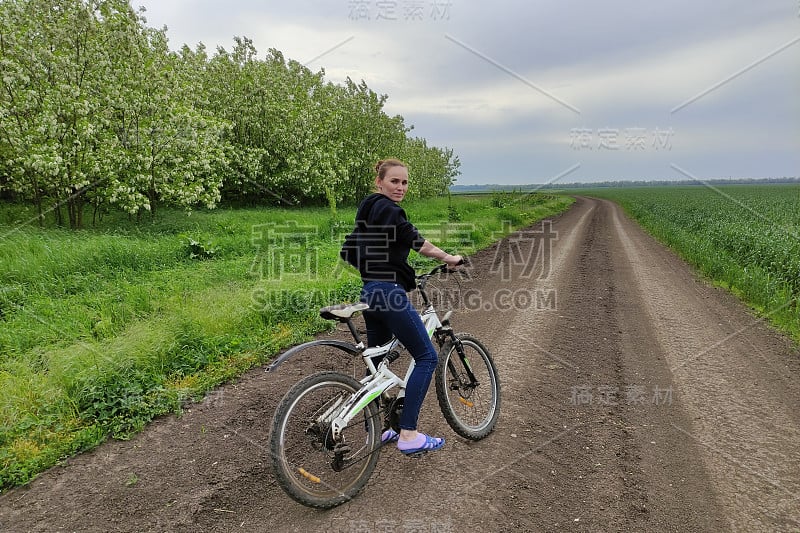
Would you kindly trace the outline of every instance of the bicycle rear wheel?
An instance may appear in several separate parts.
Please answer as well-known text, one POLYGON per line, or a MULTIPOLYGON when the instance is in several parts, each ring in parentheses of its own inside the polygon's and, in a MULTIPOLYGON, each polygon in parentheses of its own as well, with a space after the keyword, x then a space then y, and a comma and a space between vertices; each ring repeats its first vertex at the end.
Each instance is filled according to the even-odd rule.
POLYGON ((304 505, 316 508, 331 508, 350 500, 360 492, 369 480, 379 457, 381 423, 377 406, 371 403, 344 429, 340 442, 334 441, 330 424, 338 414, 339 408, 362 385, 352 377, 333 372, 322 372, 306 377, 291 388, 280 402, 273 419, 270 442, 271 459, 277 480, 290 497, 304 505))
POLYGON ((500 412, 500 386, 496 368, 488 350, 479 340, 465 333, 455 334, 464 352, 460 354, 455 342, 449 341, 441 350, 435 379, 437 398, 445 419, 454 431, 462 437, 472 440, 481 440, 493 431, 500 412))

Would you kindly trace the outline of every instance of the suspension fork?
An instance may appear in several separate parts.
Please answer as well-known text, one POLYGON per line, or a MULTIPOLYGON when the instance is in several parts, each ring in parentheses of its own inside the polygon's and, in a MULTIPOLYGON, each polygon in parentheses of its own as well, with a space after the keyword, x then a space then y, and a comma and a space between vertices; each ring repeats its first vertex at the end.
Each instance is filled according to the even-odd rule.
MULTIPOLYGON (((478 383, 464 350, 461 340, 450 330, 448 333, 449 338, 455 348, 469 379, 468 385, 477 385, 478 383)), ((461 381, 458 377, 458 372, 453 363, 451 358, 448 361, 448 371, 461 381)))
MULTIPOLYGON (((456 336, 450 323, 450 319, 452 314, 452 310, 446 313, 439 323, 434 334, 434 336, 441 350, 449 341, 456 349, 456 351, 466 370, 471 384, 475 384, 476 380, 465 354, 461 340, 456 336)), ((448 371, 455 377, 459 379, 457 369, 450 358, 448 361, 448 371)))

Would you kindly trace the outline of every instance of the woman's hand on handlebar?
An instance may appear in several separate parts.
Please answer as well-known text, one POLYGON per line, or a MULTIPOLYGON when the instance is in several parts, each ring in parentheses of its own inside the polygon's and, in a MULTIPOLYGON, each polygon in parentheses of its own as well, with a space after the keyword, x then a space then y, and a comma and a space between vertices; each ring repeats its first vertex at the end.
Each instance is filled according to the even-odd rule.
POLYGON ((464 258, 460 255, 449 255, 444 258, 444 262, 452 269, 456 269, 460 266, 464 264, 465 262, 464 258))

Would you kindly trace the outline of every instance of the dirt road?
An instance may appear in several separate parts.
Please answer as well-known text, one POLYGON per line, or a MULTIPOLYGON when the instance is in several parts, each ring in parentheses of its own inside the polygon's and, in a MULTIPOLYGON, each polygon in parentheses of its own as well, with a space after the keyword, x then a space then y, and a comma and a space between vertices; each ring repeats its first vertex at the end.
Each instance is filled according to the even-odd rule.
POLYGON ((270 416, 288 386, 321 363, 306 361, 287 363, 271 375, 258 368, 180 416, 162 418, 130 442, 110 442, 38 477, 33 483, 0 496, 0 531, 521 531, 799 531, 800 522, 800 355, 792 344, 768 328, 729 295, 696 279, 688 267, 645 234, 609 202, 580 198, 566 215, 516 234, 473 258, 470 298, 455 318, 456 329, 475 333, 494 353, 503 385, 503 410, 496 432, 484 441, 471 444, 457 437, 444 422, 430 393, 421 420, 422 429, 447 437, 446 448, 417 461, 386 448, 366 492, 348 504, 326 512, 312 511, 291 501, 274 482, 266 455, 270 416))

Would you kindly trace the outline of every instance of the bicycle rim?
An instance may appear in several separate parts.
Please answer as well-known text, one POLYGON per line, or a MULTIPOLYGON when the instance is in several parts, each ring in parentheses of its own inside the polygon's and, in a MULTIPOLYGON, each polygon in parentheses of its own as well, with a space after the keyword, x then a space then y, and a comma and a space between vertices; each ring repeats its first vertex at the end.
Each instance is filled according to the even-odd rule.
POLYGON ((330 508, 350 500, 364 487, 375 467, 378 457, 380 434, 375 406, 370 404, 345 428, 339 443, 333 440, 330 423, 337 410, 361 385, 354 378, 336 373, 321 373, 309 377, 295 385, 286 395, 277 409, 272 431, 271 446, 272 459, 278 482, 292 498, 305 505, 318 508, 330 508))
POLYGON ((447 422, 455 432, 464 437, 473 440, 482 439, 493 430, 499 415, 500 403, 500 387, 495 366, 487 349, 474 337, 459 335, 463 347, 466 363, 459 355, 455 346, 451 344, 441 358, 436 380, 437 396, 441 408, 447 422), (470 370, 475 379, 470 378, 470 370))

